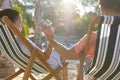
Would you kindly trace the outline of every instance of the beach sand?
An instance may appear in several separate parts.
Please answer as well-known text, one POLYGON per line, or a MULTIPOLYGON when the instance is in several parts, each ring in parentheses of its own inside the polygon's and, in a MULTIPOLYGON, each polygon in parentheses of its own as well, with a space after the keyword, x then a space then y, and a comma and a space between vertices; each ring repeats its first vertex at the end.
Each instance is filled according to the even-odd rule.
MULTIPOLYGON (((79 64, 79 61, 75 60, 69 60, 68 63, 68 80, 76 80, 77 76, 77 64, 79 64)), ((41 80, 41 78, 42 78, 47 74, 39 74, 41 75, 36 75, 34 76, 38 79, 36 80, 41 80)), ((23 74, 20 75, 13 79, 14 80, 22 80, 23 74)), ((88 76, 84 76, 84 80, 91 80, 90 78, 88 79, 88 76)), ((4 80, 4 78, 1 78, 0 80, 4 80)), ((55 80, 53 77, 51 80, 55 80)), ((31 80, 30 78, 29 80, 31 80)))

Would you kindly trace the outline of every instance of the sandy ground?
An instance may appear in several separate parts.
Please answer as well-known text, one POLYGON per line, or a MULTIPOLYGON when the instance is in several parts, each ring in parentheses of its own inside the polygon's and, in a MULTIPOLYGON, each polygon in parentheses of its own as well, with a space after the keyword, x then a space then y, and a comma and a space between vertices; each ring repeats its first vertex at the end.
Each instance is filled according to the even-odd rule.
MULTIPOLYGON (((77 72, 77 64, 80 62, 75 60, 76 61, 72 60, 71 60, 67 62, 69 63, 68 66, 68 79, 71 80, 76 80, 77 72)), ((41 75, 36 75, 34 76, 38 79, 36 80, 42 80, 40 79, 46 75, 47 74, 39 74, 41 75)), ((19 75, 21 76, 18 76, 14 79, 12 80, 22 80, 22 78, 23 74, 19 75)), ((84 79, 87 80, 90 80, 90 78, 88 79, 87 75, 86 77, 85 75, 84 79)), ((3 78, 1 79, 0 80, 5 80, 3 78)), ((51 80, 56 80, 52 78, 51 80)), ((29 80, 31 80, 30 78, 29 80)))

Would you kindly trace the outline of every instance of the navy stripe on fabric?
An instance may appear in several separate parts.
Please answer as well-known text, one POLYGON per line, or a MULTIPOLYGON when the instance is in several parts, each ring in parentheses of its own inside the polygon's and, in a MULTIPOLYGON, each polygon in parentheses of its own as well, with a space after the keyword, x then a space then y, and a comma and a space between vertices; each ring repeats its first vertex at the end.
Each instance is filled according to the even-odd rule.
MULTIPOLYGON (((11 45, 6 33, 3 28, 2 26, 0 27, 3 33, 4 33, 4 37, 5 37, 9 45, 6 45, 9 46, 10 46, 13 52, 14 55, 15 53, 15 51, 14 51, 12 46, 11 45)), ((4 43, 4 42, 1 37, 1 41, 5 49, 9 56, 17 62, 14 58, 14 57, 11 56, 11 54, 6 47, 6 46, 4 43)), ((23 66, 18 62, 23 68, 25 66, 23 66)))
POLYGON ((109 76, 107 80, 109 80, 113 78, 113 77, 119 73, 120 73, 120 62, 119 65, 116 70, 113 74, 109 76))
MULTIPOLYGON (((18 55, 16 55, 17 53, 16 54, 13 48, 10 43, 10 42, 7 37, 6 35, 8 35, 4 33, 6 33, 2 27, 4 26, 1 27, 1 28, 4 34, 4 35, 6 38, 9 44, 9 45, 11 48, 15 56, 20 60, 26 65, 27 65, 27 63, 21 59, 20 59, 18 55)), ((21 52, 24 56, 28 58, 28 56, 22 52, 22 51, 18 45, 12 33, 11 32, 12 37, 16 43, 18 48, 19 48, 21 52)), ((3 44, 5 49, 9 55, 9 57, 10 55, 12 59, 13 59, 17 62, 13 57, 12 57, 9 52, 5 46, 4 42, 5 41, 1 40, 3 44)), ((34 63, 36 64, 42 68, 47 71, 47 69, 43 66, 41 65, 37 62, 34 63)), ((33 70, 34 70, 39 73, 41 73, 37 68, 36 70, 33 66, 33 70)), ((21 65, 25 70, 25 67, 21 64, 18 62, 20 66, 21 65)))
MULTIPOLYGON (((118 29, 120 25, 120 17, 116 16, 111 16, 113 17, 109 16, 106 16, 106 18, 112 18, 110 19, 114 20, 114 22, 107 26, 104 27, 110 27, 110 34, 108 40, 109 38, 108 43, 107 52, 104 63, 103 64, 103 65, 98 72, 94 75, 93 76, 97 78, 101 77, 102 80, 105 78, 107 78, 104 80, 110 80, 114 78, 115 80, 118 79, 116 80, 120 79, 120 60, 117 58, 119 58, 119 54, 118 53, 120 53, 120 49, 119 44, 120 44, 118 41, 116 44, 116 39, 118 38, 117 42, 119 39, 120 41, 120 36, 118 32, 119 29, 118 29), (115 61, 118 60, 118 62, 112 63, 112 61, 115 61), (116 51, 117 49, 117 53, 115 55, 114 53, 114 49, 116 53, 116 51), (117 66, 112 66, 115 64, 117 66), (110 69, 115 70, 113 71, 110 70, 110 69), (110 73, 112 74, 107 74, 109 73, 112 72, 110 73), (114 55, 114 59, 113 56, 113 54, 114 55), (107 77, 105 76, 106 74, 107 76, 107 77), (108 73, 104 73, 107 72, 108 72, 108 73), (109 69, 110 71, 108 71, 109 69), (111 65, 111 68, 110 67, 111 65)), ((95 69, 96 61, 96 60, 100 58, 97 57, 104 56, 102 55, 98 56, 99 43, 101 31, 101 26, 103 23, 105 24, 109 24, 110 23, 105 23, 104 22, 105 17, 103 16, 101 16, 101 22, 99 24, 97 37, 96 46, 94 58, 93 63, 91 67, 87 72, 86 74, 89 74, 94 67, 95 69)), ((98 62, 99 64, 99 61, 98 62)))
MULTIPOLYGON (((98 53, 99 42, 100 38, 99 40, 100 36, 101 32, 100 33, 101 29, 101 24, 99 24, 98 27, 97 37, 96 44, 95 53, 98 53)), ((92 65, 88 71, 85 73, 88 74, 95 65, 97 58, 98 54, 94 54, 94 59, 92 65)))
MULTIPOLYGON (((21 53, 22 54, 27 58, 29 59, 29 56, 22 51, 16 40, 11 31, 10 31, 13 38, 15 42, 21 53)), ((36 64, 42 68, 47 71, 47 69, 43 66, 39 64, 39 63, 35 61, 35 65, 36 64)), ((36 71, 40 73, 43 73, 33 67, 32 69, 34 69, 36 71)))
MULTIPOLYGON (((11 31, 10 31, 13 38, 17 46, 21 52, 25 57, 29 59, 29 56, 22 51, 16 40, 11 31)), ((47 69, 43 66, 39 64, 39 63, 35 61, 34 63, 36 64, 42 68, 47 71, 47 69)), ((38 70, 34 68, 31 68, 40 73, 43 73, 38 70)))
POLYGON ((108 46, 111 46, 109 47, 108 47, 107 51, 107 55, 103 66, 101 70, 95 75, 93 75, 97 78, 99 78, 109 67, 111 63, 113 56, 115 44, 116 38, 118 27, 118 26, 117 24, 115 28, 114 26, 116 25, 111 25, 111 29, 110 33, 108 46))

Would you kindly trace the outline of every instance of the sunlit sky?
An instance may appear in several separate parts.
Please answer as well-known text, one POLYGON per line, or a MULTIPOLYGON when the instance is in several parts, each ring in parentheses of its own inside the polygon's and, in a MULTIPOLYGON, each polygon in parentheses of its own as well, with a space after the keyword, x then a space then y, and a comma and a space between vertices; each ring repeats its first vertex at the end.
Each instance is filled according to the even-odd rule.
POLYGON ((95 9, 93 8, 86 7, 86 8, 82 6, 81 1, 82 0, 63 0, 63 1, 66 6, 70 6, 70 4, 75 4, 77 6, 78 12, 80 15, 81 16, 86 12, 93 11, 95 9))
MULTIPOLYGON (((81 17, 83 15, 85 11, 87 12, 95 10, 91 8, 92 9, 88 8, 85 8, 81 5, 80 0, 63 0, 64 4, 69 7, 72 3, 73 4, 77 5, 78 12, 80 15, 81 17)), ((21 2, 23 2, 23 0, 18 0, 21 2)))

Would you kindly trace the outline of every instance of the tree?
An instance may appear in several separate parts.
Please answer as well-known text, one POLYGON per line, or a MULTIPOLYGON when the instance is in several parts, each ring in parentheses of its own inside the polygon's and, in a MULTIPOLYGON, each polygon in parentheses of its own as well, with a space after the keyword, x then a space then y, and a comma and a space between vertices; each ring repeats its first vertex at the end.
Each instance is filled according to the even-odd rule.
MULTIPOLYGON (((64 35, 72 34, 77 35, 77 34, 80 35, 86 33, 88 22, 89 22, 88 13, 86 10, 89 6, 90 10, 91 8, 96 6, 97 5, 97 1, 96 0, 92 0, 92 1, 87 0, 83 1, 85 0, 80 1, 78 0, 74 0, 74 4, 73 2, 69 7, 70 8, 66 8, 66 5, 61 1, 63 0, 23 0, 23 3, 21 3, 25 6, 23 8, 25 13, 26 9, 28 11, 32 10, 34 24, 33 29, 34 27, 35 35, 34 40, 36 44, 40 47, 42 43, 42 38, 41 31, 42 33, 42 28, 44 21, 48 21, 52 23, 52 27, 53 26, 55 30, 58 35, 60 34, 64 35), (82 2, 83 7, 85 10, 85 15, 83 16, 79 16, 80 10, 78 9, 78 5, 82 2), (77 23, 74 21, 79 20, 80 20, 81 23, 77 23), (66 32, 63 34, 61 32, 61 31, 66 32), (91 5, 92 3, 92 7, 91 5)), ((29 17, 27 21, 30 20, 29 17)))
MULTIPOLYGON (((24 4, 20 2, 18 1, 20 0, 12 0, 12 3, 16 6, 20 7, 22 9, 23 13, 22 14, 24 21, 23 21, 25 25, 29 27, 33 27, 33 23, 32 14, 28 12, 30 11, 28 11, 29 9, 26 4, 24 4)), ((27 0, 25 0, 25 1, 26 1, 27 0)), ((16 10, 17 10, 17 9, 16 8, 16 10)))
POLYGON ((81 0, 81 2, 83 6, 85 12, 87 12, 88 8, 90 10, 94 9, 95 12, 99 14, 100 14, 100 11, 98 5, 98 0, 81 0))
MULTIPOLYGON (((29 8, 28 9, 26 4, 27 2, 22 3, 20 2, 18 1, 20 0, 13 0, 12 4, 13 3, 14 4, 13 7, 15 10, 19 11, 19 12, 22 16, 23 28, 22 32, 24 35, 24 36, 28 37, 29 33, 29 28, 32 27, 33 27, 33 20, 31 12, 30 14, 28 10, 29 8)), ((25 0, 25 1, 26 1, 27 0, 25 0)))
POLYGON ((49 21, 53 24, 51 25, 55 25, 57 21, 56 18, 57 20, 57 13, 58 13, 56 9, 57 5, 60 0, 55 1, 57 0, 35 0, 35 8, 34 19, 34 23, 35 37, 35 43, 40 47, 41 47, 42 41, 42 33, 41 35, 42 30, 42 26, 45 26, 43 25, 44 21, 49 21))
POLYGON ((8 8, 12 8, 12 5, 11 0, 0 0, 0 8, 3 9, 8 8))
POLYGON ((28 22, 26 18, 25 16, 24 18, 24 13, 21 7, 20 7, 16 5, 14 5, 13 8, 14 9, 18 11, 22 16, 22 20, 23 26, 22 32, 25 37, 28 37, 29 33, 29 28, 27 24, 28 22))
MULTIPOLYGON (((62 0, 56 0, 58 1, 54 0, 23 0, 23 3, 18 2, 20 1, 13 0, 14 4, 16 4, 21 7, 24 11, 23 15, 24 14, 25 14, 27 8, 27 12, 28 11, 32 10, 34 25, 33 27, 35 32, 34 42, 40 47, 42 43, 41 37, 42 39, 41 31, 42 33, 42 27, 40 26, 43 26, 44 21, 47 21, 45 20, 52 22, 53 25, 55 25, 57 21, 56 13, 58 13, 56 9, 56 5, 58 7, 57 3, 58 4, 61 4, 58 2, 62 0), (34 15, 33 13, 34 11, 34 15)), ((28 22, 30 19, 27 19, 28 22)), ((25 17, 27 17, 26 14, 25 17)))
POLYGON ((42 1, 43 0, 35 0, 35 6, 34 19, 34 25, 35 35, 34 39, 36 44, 40 47, 41 47, 41 29, 40 22, 42 22, 41 16, 40 13, 40 5, 42 1))

